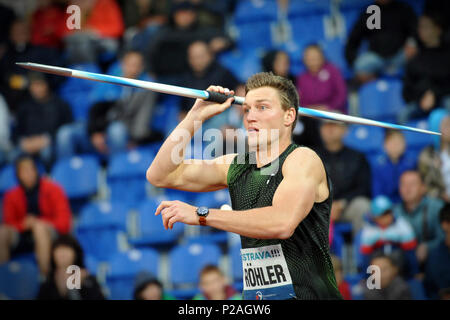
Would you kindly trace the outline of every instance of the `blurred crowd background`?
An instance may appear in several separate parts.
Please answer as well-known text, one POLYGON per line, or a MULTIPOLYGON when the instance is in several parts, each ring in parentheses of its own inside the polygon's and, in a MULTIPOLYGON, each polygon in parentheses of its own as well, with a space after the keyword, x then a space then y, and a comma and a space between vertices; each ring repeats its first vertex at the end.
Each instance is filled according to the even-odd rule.
MULTIPOLYGON (((214 208, 225 208, 231 203, 226 190, 202 194, 155 188, 145 181, 146 170, 163 141, 191 107, 193 100, 125 87, 30 72, 15 66, 15 62, 33 62, 202 89, 212 84, 228 87, 243 97, 246 78, 259 71, 269 71, 291 79, 298 88, 302 106, 428 129, 442 132, 442 137, 300 118, 294 133, 294 142, 313 148, 322 158, 333 181, 334 193, 330 231, 330 248, 339 289, 345 299, 450 299, 450 2, 445 0, 160 0, 0 0, 0 197, 2 202, 0 232, 0 299, 239 299, 243 284, 239 236, 213 229, 178 225, 168 232, 153 214, 160 200, 171 199, 214 208), (366 285, 368 265, 377 265, 381 271, 381 290, 370 290, 366 285), (80 266, 81 290, 67 288, 67 269, 71 265, 80 266), (74 11, 66 12, 70 4, 80 7, 80 29, 70 29, 74 11), (379 17, 365 11, 372 3, 381 8, 379 17), (382 28, 372 30, 377 18, 382 28)), ((243 128, 240 107, 236 106, 204 123, 203 130, 214 128, 222 130, 243 128)), ((234 151, 227 147, 232 141, 215 141, 215 156, 234 151)), ((203 157, 202 148, 192 143, 186 157, 203 157)), ((212 142, 203 140, 203 148, 212 142)))

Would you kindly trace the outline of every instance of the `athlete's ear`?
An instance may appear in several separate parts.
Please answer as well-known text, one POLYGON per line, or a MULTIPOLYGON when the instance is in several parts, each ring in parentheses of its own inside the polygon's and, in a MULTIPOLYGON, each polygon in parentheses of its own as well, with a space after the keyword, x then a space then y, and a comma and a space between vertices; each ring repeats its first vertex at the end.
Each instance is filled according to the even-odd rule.
POLYGON ((295 108, 292 107, 287 110, 286 111, 284 117, 284 122, 287 127, 292 125, 292 123, 296 121, 296 112, 295 108))

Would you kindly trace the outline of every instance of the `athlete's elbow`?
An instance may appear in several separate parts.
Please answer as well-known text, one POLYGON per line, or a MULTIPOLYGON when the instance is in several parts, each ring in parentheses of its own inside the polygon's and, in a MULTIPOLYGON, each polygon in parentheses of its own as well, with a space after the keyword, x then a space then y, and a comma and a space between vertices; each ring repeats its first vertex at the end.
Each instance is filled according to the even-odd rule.
POLYGON ((274 238, 284 240, 288 239, 294 234, 295 228, 289 223, 281 223, 274 231, 274 238))
POLYGON ((162 175, 157 174, 156 170, 150 166, 147 170, 146 173, 146 178, 149 183, 156 187, 161 187, 159 188, 166 187, 167 187, 167 183, 164 178, 160 176, 162 175))

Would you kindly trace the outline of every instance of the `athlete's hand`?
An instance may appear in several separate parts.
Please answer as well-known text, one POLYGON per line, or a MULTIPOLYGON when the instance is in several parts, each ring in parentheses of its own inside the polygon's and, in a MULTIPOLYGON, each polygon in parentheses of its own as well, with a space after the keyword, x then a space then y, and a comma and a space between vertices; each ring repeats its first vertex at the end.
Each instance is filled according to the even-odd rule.
MULTIPOLYGON (((225 102, 221 104, 214 102, 209 102, 201 99, 197 99, 192 107, 186 116, 195 120, 204 121, 224 111, 232 105, 234 98, 230 97, 225 102)), ((220 86, 209 86, 207 90, 221 93, 226 95, 230 95, 230 96, 234 95, 234 91, 220 86)))
POLYGON ((196 207, 190 205, 180 201, 176 200, 174 201, 162 201, 156 210, 155 215, 162 215, 163 224, 166 230, 173 228, 174 223, 181 222, 190 225, 199 225, 199 219, 196 213, 196 207))

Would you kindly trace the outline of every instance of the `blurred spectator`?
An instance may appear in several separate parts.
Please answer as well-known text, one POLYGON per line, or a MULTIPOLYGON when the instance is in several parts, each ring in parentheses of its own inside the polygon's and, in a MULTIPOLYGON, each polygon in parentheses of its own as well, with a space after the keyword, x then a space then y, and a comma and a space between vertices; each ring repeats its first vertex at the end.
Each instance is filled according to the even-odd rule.
POLYGON ((290 58, 288 54, 284 51, 280 50, 271 50, 264 54, 262 61, 262 68, 264 72, 272 72, 276 75, 284 77, 292 81, 295 86, 296 82, 296 78, 290 73, 290 58))
POLYGON ((7 42, 11 26, 16 17, 16 16, 13 10, 5 5, 0 3, 0 21, 2 21, 2 27, 0 30, 0 48, 7 42))
MULTIPOLYGON (((234 91, 239 83, 232 73, 216 61, 214 54, 206 42, 202 41, 195 41, 188 46, 187 54, 188 53, 189 72, 180 77, 180 85, 191 88, 204 90, 211 85, 219 85, 234 91)), ((228 117, 230 110, 230 109, 206 121, 203 125, 203 130, 210 128, 215 128, 219 129, 228 123, 228 117)), ((195 102, 195 99, 183 98, 181 104, 182 113, 180 117, 184 118, 184 115, 188 112, 195 102)))
POLYGON ((0 93, 0 167, 9 160, 9 153, 12 147, 10 131, 11 131, 10 120, 10 115, 8 107, 2 95, 0 93))
POLYGON ((167 15, 169 11, 169 1, 142 0, 128 0, 123 2, 123 17, 126 28, 135 27, 144 28, 150 25, 164 25, 167 21, 167 15))
POLYGON ((231 286, 227 284, 225 277, 218 267, 213 265, 207 265, 201 270, 200 274, 199 287, 202 292, 194 296, 193 300, 241 300, 242 296, 237 292, 231 286))
MULTIPOLYGON (((73 64, 80 63, 95 63, 101 54, 108 55, 116 55, 119 45, 118 39, 123 35, 124 27, 121 9, 117 4, 115 0, 71 0, 69 3, 80 7, 81 17, 81 22, 80 29, 69 30, 65 25, 63 30, 65 47, 69 63, 73 64)), ((66 18, 70 17, 67 13, 66 18)))
POLYGON ((231 40, 223 31, 213 28, 201 27, 198 22, 197 10, 196 6, 188 1, 183 1, 174 5, 169 16, 169 24, 157 32, 147 48, 147 52, 145 56, 149 57, 149 66, 158 79, 163 82, 174 82, 179 74, 185 73, 189 71, 187 56, 187 48, 189 44, 196 40, 202 40, 207 42, 214 54, 229 48, 231 44, 231 40))
MULTIPOLYGON (((100 100, 91 107, 89 111, 88 123, 79 122, 62 127, 57 136, 58 157, 69 157, 74 155, 78 152, 98 152, 105 155, 126 150, 129 145, 141 144, 160 139, 159 134, 151 131, 150 124, 157 98, 157 93, 145 90, 108 84, 101 84, 94 92, 93 101, 100 100)), ((127 78, 145 80, 151 80, 144 71, 143 57, 138 51, 127 51, 121 61, 119 75, 127 78)))
POLYGON ((44 276, 48 273, 50 265, 50 257, 51 241, 59 234, 65 234, 69 232, 71 227, 71 209, 67 198, 62 188, 47 178, 40 176, 34 161, 30 156, 22 156, 16 160, 15 166, 16 174, 19 185, 6 192, 3 201, 3 223, 0 227, 0 264, 9 260, 11 255, 35 251, 40 270, 44 276))
MULTIPOLYGON (((441 210, 439 214, 439 219, 440 225, 446 236, 429 249, 429 253, 426 261, 424 285, 427 295, 431 299, 437 299, 439 290, 443 289, 450 288, 450 204, 447 203, 441 210)), ((448 297, 448 290, 447 295, 448 297)))
POLYGON ((433 109, 440 106, 445 108, 450 111, 450 50, 443 43, 443 22, 439 21, 437 17, 422 15, 419 20, 418 33, 422 46, 418 53, 407 65, 404 79, 403 92, 403 97, 408 104, 404 111, 399 115, 399 121, 404 123, 412 119, 422 118, 427 116, 433 109))
MULTIPOLYGON (((28 84, 27 75, 28 71, 16 65, 15 62, 35 62, 45 64, 58 65, 62 65, 61 56, 57 50, 40 46, 36 46, 30 43, 30 28, 27 22, 19 19, 14 21, 10 29, 8 44, 4 50, 0 50, 0 90, 6 100, 11 112, 15 115, 19 104, 23 100, 28 84)), ((48 78, 53 88, 61 81, 60 77, 53 76, 48 78)))
POLYGON ((38 156, 49 170, 53 159, 53 144, 58 129, 63 125, 72 122, 72 115, 70 107, 62 100, 52 93, 45 75, 41 73, 31 73, 29 77, 30 84, 29 87, 30 97, 22 102, 19 107, 17 114, 17 126, 16 130, 18 141, 18 154, 24 152, 34 156, 38 156))
POLYGON ((350 287, 349 283, 344 280, 342 263, 338 257, 333 255, 331 255, 331 259, 338 288, 344 300, 352 300, 350 287))
POLYGON ((33 13, 31 19, 31 43, 34 45, 56 48, 60 48, 62 45, 62 37, 66 22, 66 6, 61 1, 49 0, 38 0, 38 8, 33 13))
POLYGON ((346 84, 338 68, 326 61, 322 50, 319 45, 313 44, 305 48, 303 56, 303 60, 306 67, 306 71, 298 75, 297 80, 297 87, 300 94, 301 104, 303 107, 316 108, 332 111, 339 111, 346 114, 346 105, 347 93, 346 84))
POLYGON ((426 0, 424 5, 423 14, 431 16, 439 16, 444 23, 444 33, 443 37, 446 44, 450 44, 450 2, 446 0, 426 0))
POLYGON ((417 274, 419 270, 415 253, 417 242, 413 228, 403 216, 395 216, 392 211, 393 205, 391 201, 385 196, 381 195, 376 197, 372 200, 370 214, 367 215, 366 221, 362 229, 360 249, 364 260, 363 271, 367 268, 372 255, 381 252, 385 254, 389 254, 396 257, 399 268, 405 277, 411 277, 417 274))
POLYGON ((444 204, 442 200, 433 198, 426 195, 426 188, 419 172, 410 170, 403 173, 400 178, 399 190, 401 198, 401 202, 394 207, 394 213, 396 217, 402 217, 407 220, 414 230, 415 237, 419 244, 416 250, 416 255, 420 265, 425 261, 428 249, 442 239, 443 235, 439 223, 438 215, 440 210, 444 204))
POLYGON ((328 121, 324 121, 321 125, 320 132, 323 143, 323 147, 316 148, 319 156, 320 156, 333 183, 333 202, 331 210, 331 220, 342 222, 351 222, 354 234, 361 229, 363 222, 363 215, 370 209, 370 195, 371 177, 369 165, 363 154, 357 151, 344 146, 343 139, 347 131, 347 127, 343 123, 328 121))
MULTIPOLYGON (((57 238, 52 244, 51 255, 50 271, 45 282, 41 284, 37 298, 37 300, 104 300, 103 294, 95 276, 89 274, 84 265, 84 255, 81 247, 77 240, 70 235, 64 235, 57 238), (80 288, 69 289, 67 284, 70 277, 76 274, 74 270, 68 273, 69 266, 76 266, 79 268, 80 282, 80 288)), ((76 280, 69 283, 76 283, 76 280)))
POLYGON ((416 50, 411 40, 415 36, 417 20, 416 16, 413 10, 407 3, 394 0, 376 0, 374 3, 380 7, 381 15, 381 29, 368 29, 367 22, 371 14, 366 12, 366 8, 353 27, 349 35, 345 50, 345 56, 349 65, 353 67, 357 81, 363 83, 371 80, 381 73, 396 74, 404 65, 405 61, 414 55, 416 50), (368 40, 368 50, 362 54, 358 55, 360 47, 364 40, 368 40))
MULTIPOLYGON (((230 1, 204 0, 190 0, 190 2, 197 5, 198 9, 198 16, 199 24, 204 27, 213 27, 221 30, 224 28, 226 19, 225 15, 230 5, 229 3, 230 1)), ((176 1, 180 2, 180 0, 174 0, 176 1)))
POLYGON ((139 51, 144 54, 149 42, 158 30, 167 23, 169 10, 169 1, 141 0, 129 0, 125 1, 122 1, 124 23, 126 27, 126 31, 124 35, 124 44, 125 48, 139 51))
MULTIPOLYGON (((305 48, 303 56, 303 60, 306 67, 306 71, 298 75, 296 80, 300 98, 300 103, 302 107, 317 108, 323 110, 329 110, 342 113, 346 113, 346 107, 347 91, 345 82, 339 70, 333 65, 326 61, 322 50, 319 45, 313 44, 305 48)), ((301 144, 315 149, 321 145, 319 129, 320 125, 319 120, 307 117, 300 117, 299 124, 294 131, 294 140, 297 144, 301 144)))
POLYGON ((380 254, 374 256, 371 260, 370 264, 376 266, 380 269, 380 289, 375 288, 371 289, 364 285, 363 294, 365 300, 412 300, 411 290, 407 282, 399 276, 399 268, 395 260, 389 255, 380 254))
POLYGON ((430 130, 441 132, 441 137, 434 137, 434 144, 427 147, 419 154, 418 167, 421 175, 427 188, 427 192, 430 196, 443 199, 448 202, 450 202, 450 113, 441 109, 437 109, 431 113, 428 121, 430 130))
POLYGON ((408 170, 414 169, 416 164, 416 159, 405 153, 406 149, 406 144, 404 136, 401 131, 395 130, 387 130, 385 134, 383 153, 376 157, 376 159, 371 163, 372 175, 372 197, 383 195, 389 197, 392 202, 396 203, 400 201, 399 188, 399 180, 402 173, 408 170))
POLYGON ((134 300, 176 300, 173 296, 164 292, 162 283, 153 276, 153 275, 146 271, 140 271, 136 276, 134 294, 134 300))

